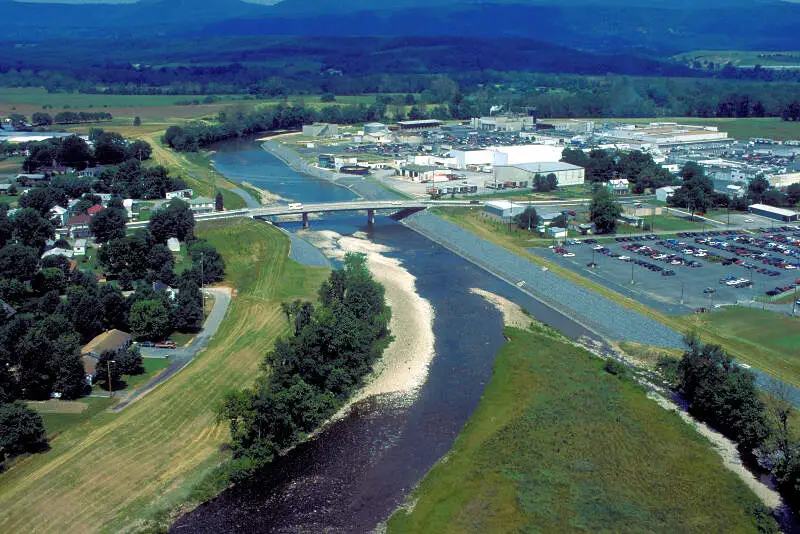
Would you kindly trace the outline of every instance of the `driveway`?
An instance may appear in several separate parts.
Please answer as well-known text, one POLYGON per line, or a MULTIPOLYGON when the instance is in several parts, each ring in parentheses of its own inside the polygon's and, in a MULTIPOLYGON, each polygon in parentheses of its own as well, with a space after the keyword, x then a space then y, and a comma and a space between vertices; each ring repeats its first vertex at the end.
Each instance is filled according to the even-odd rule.
POLYGON ((161 373, 153 378, 145 385, 128 394, 110 410, 114 412, 119 412, 154 389, 158 385, 168 380, 192 361, 207 345, 216 332, 225 316, 231 300, 231 288, 219 287, 221 288, 206 288, 206 294, 212 294, 215 298, 214 307, 204 323, 204 327, 192 340, 188 345, 173 350, 142 347, 142 356, 146 358, 169 358, 170 362, 167 368, 161 373))

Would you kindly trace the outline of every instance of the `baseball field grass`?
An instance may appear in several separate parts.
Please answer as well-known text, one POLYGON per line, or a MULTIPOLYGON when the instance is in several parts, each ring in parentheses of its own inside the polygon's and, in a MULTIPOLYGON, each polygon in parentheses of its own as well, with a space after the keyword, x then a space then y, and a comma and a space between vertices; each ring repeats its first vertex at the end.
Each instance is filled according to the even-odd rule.
POLYGON ((409 499, 410 507, 398 510, 388 521, 388 533, 395 533, 642 532, 755 532, 757 527, 751 513, 760 501, 734 474, 726 470, 707 440, 676 415, 659 407, 639 386, 603 371, 603 362, 554 334, 547 327, 535 326, 529 331, 507 327, 505 334, 510 341, 499 351, 494 364, 494 373, 477 408, 448 454, 431 470, 409 499))
POLYGON ((279 307, 282 301, 298 298, 312 299, 328 270, 301 266, 288 259, 289 239, 271 225, 247 219, 208 222, 198 225, 197 234, 212 243, 227 261, 226 283, 237 291, 223 322, 209 346, 184 370, 120 413, 101 412, 65 430, 51 441, 51 450, 25 459, 0 476, 0 531, 12 533, 56 532, 71 533, 135 531, 153 525, 148 520, 181 507, 196 485, 227 456, 225 445, 229 429, 216 419, 216 410, 225 392, 247 386, 257 372, 262 357, 286 329, 286 320, 279 307))

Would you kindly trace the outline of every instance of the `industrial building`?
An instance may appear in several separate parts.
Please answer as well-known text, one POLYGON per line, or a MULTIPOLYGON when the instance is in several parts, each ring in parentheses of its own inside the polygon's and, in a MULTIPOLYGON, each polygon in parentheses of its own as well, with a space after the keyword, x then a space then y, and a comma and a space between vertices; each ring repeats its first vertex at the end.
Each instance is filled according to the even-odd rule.
POLYGON ((769 182, 772 187, 781 188, 787 187, 794 184, 800 183, 800 172, 795 172, 793 173, 779 174, 771 175, 767 178, 769 182))
POLYGON ((477 130, 485 132, 519 132, 525 130, 531 130, 535 129, 535 119, 533 116, 513 115, 501 115, 486 117, 475 118, 471 119, 470 125, 477 130))
POLYGON ((530 163, 556 162, 560 160, 563 149, 553 145, 537 144, 530 144, 526 145, 506 146, 495 146, 482 149, 452 149, 448 156, 453 159, 455 167, 459 169, 465 169, 472 167, 525 164, 530 163))
POLYGON ((794 211, 763 204, 754 204, 749 207, 749 211, 754 214, 785 222, 796 221, 800 220, 800 214, 794 211))
POLYGON ((497 200, 485 202, 483 215, 496 221, 505 223, 510 222, 517 216, 522 214, 525 210, 526 206, 524 205, 505 200, 497 200))
POLYGON ((679 188, 671 186, 665 186, 655 190, 656 200, 663 202, 667 202, 669 199, 675 192, 679 188))
POLYGON ((397 129, 402 130, 420 130, 436 128, 440 127, 443 123, 439 120, 431 119, 422 119, 424 120, 419 120, 397 121, 397 129))
POLYGON ((302 129, 302 135, 310 137, 334 137, 339 135, 338 124, 320 123, 315 123, 310 125, 304 125, 302 129))
POLYGON ((528 163, 515 165, 497 166, 494 167, 495 178, 497 182, 516 181, 528 181, 532 184, 536 174, 546 175, 555 173, 558 187, 577 185, 582 185, 585 180, 585 169, 581 167, 566 163, 556 161, 554 162, 528 163))
POLYGON ((610 129, 606 132, 608 136, 619 139, 623 139, 662 146, 672 146, 686 144, 729 141, 727 132, 720 132, 717 127, 697 125, 683 125, 673 122, 655 122, 645 125, 627 124, 610 129))
POLYGON ((383 133, 388 132, 388 128, 385 124, 377 122, 372 122, 364 125, 364 135, 374 135, 383 133))

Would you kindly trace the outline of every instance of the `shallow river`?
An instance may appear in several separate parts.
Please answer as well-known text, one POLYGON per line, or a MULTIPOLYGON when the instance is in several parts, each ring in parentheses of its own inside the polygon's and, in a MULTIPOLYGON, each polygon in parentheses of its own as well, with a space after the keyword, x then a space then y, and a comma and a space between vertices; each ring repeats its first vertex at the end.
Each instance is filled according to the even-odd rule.
MULTIPOLYGON (((396 222, 379 216, 373 228, 367 228, 364 215, 337 215, 313 222, 313 230, 331 230, 344 235, 363 230, 373 242, 393 249, 384 255, 397 258, 416 279, 417 292, 434 307, 435 357, 430 365, 427 379, 412 403, 402 402, 391 395, 370 398, 355 405, 346 417, 332 424, 316 438, 292 450, 247 483, 235 487, 183 517, 172 527, 175 532, 369 532, 386 519, 432 466, 449 448, 476 406, 491 375, 493 359, 503 343, 501 314, 481 297, 468 292, 470 288, 481 288, 516 301, 540 320, 554 326, 570 337, 594 337, 580 326, 468 262, 396 222)), ((220 171, 233 178, 242 179, 293 200, 304 202, 354 198, 351 191, 298 175, 256 145, 227 144, 219 148, 214 162, 220 171)), ((299 224, 286 224, 290 231, 298 230, 299 224)))

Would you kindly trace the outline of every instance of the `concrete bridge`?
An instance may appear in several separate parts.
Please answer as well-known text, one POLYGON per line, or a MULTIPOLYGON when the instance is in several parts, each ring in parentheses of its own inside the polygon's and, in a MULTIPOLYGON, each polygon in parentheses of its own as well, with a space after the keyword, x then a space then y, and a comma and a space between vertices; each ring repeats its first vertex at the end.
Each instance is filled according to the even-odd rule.
MULTIPOLYGON (((405 216, 432 207, 456 207, 481 206, 483 202, 456 200, 396 200, 390 201, 368 200, 356 200, 352 201, 302 204, 298 203, 275 205, 248 209, 232 210, 211 213, 195 214, 195 221, 201 221, 240 217, 261 218, 267 218, 291 215, 298 215, 302 217, 303 227, 308 227, 309 223, 308 215, 312 213, 329 213, 349 211, 367 211, 368 224, 374 223, 375 211, 388 211, 405 216)), ((147 227, 148 221, 128 223, 127 227, 133 229, 147 227)))

